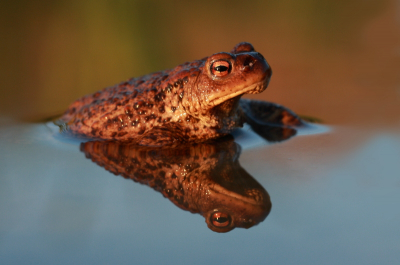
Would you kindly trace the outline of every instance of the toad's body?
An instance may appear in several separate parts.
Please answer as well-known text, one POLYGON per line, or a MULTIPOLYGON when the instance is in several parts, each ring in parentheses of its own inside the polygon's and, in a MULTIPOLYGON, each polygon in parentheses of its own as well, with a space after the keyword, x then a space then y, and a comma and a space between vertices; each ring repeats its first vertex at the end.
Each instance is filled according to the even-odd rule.
POLYGON ((162 145, 182 141, 202 141, 222 136, 243 125, 243 117, 239 102, 240 97, 246 93, 259 93, 266 89, 271 75, 271 69, 262 55, 254 50, 253 46, 248 43, 240 43, 229 53, 218 53, 200 60, 182 64, 172 69, 159 72, 132 79, 75 101, 64 114, 60 120, 66 124, 70 132, 76 134, 94 138, 122 140, 128 140, 141 145, 162 145))

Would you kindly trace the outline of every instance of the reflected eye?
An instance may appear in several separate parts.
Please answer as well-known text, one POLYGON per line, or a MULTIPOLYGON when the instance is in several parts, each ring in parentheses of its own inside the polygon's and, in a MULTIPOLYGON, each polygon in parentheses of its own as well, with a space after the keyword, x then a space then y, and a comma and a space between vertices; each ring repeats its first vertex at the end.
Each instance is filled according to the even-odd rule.
POLYGON ((225 227, 229 226, 231 222, 231 218, 228 214, 220 212, 216 212, 212 214, 210 219, 212 224, 217 227, 225 227))
POLYGON ((211 66, 211 73, 216 76, 219 77, 225 76, 225 75, 229 74, 230 70, 231 67, 229 62, 225 61, 216 61, 218 62, 214 62, 211 66))

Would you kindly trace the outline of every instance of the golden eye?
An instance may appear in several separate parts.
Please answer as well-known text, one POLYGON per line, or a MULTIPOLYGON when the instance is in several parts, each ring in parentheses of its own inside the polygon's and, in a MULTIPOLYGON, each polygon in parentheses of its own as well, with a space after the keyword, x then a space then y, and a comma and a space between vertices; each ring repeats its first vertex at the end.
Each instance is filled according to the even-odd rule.
POLYGON ((211 69, 211 73, 216 76, 218 77, 222 77, 227 75, 228 74, 229 74, 231 66, 229 62, 220 60, 222 61, 217 61, 213 63, 212 62, 211 69))
POLYGON ((231 222, 231 218, 228 214, 221 212, 216 212, 212 214, 210 219, 212 224, 217 227, 225 227, 229 226, 231 222))

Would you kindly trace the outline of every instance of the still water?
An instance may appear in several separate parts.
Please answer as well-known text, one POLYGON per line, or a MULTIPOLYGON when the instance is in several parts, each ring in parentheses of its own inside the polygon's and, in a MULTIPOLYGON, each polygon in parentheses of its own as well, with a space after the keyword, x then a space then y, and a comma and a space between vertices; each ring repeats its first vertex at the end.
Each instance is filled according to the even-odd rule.
POLYGON ((180 152, 163 151, 170 154, 166 163, 161 150, 137 150, 133 147, 105 146, 95 142, 81 144, 77 141, 60 137, 54 125, 48 124, 15 124, 0 128, 0 138, 1 156, 1 224, 1 259, 3 264, 37 263, 44 264, 88 263, 92 264, 127 263, 196 264, 227 262, 234 264, 254 262, 270 262, 277 264, 395 264, 399 257, 400 187, 399 171, 400 139, 398 132, 372 133, 346 128, 320 126, 314 130, 317 134, 299 135, 280 143, 269 143, 245 128, 235 133, 236 143, 229 138, 221 145, 203 145, 189 148, 182 147, 180 152), (168 196, 165 186, 175 184, 156 177, 161 171, 171 169, 179 173, 183 166, 192 165, 186 174, 197 178, 196 182, 213 189, 214 193, 208 196, 209 205, 203 204, 193 196, 182 201, 178 193, 168 196), (205 221, 218 200, 229 201, 238 216, 248 221, 237 225, 251 228, 236 228, 226 234, 216 233, 209 229, 205 221), (232 179, 213 179, 212 170, 219 172, 219 176, 235 176, 241 185, 232 184, 232 179), (127 164, 137 166, 129 168, 139 177, 129 180, 127 164), (164 163, 161 170, 148 164, 164 163), (202 167, 196 176, 196 165, 202 167), (147 176, 149 172, 157 173, 151 178, 147 176), (175 157, 179 153, 182 159, 175 157))

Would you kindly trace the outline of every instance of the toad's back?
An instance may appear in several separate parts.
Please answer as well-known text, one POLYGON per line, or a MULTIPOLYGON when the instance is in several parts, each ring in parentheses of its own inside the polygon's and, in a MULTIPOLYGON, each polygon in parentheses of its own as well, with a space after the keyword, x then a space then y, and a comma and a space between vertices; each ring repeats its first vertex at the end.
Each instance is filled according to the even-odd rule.
POLYGON ((231 53, 218 53, 204 59, 182 64, 172 69, 154 73, 129 80, 77 100, 69 107, 60 120, 66 124, 69 132, 93 138, 127 140, 143 145, 161 145, 168 144, 178 141, 202 141, 227 134, 234 128, 242 126, 242 116, 238 103, 241 96, 246 93, 260 93, 267 87, 271 73, 270 67, 260 53, 256 53, 250 43, 239 43, 231 53))

